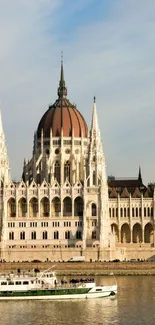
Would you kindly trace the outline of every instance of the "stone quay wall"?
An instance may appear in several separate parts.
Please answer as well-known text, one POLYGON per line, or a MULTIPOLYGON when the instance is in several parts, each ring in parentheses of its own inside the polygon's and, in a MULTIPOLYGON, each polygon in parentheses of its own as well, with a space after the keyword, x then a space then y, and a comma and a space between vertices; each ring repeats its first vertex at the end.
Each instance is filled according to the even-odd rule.
POLYGON ((47 262, 43 263, 39 263, 0 263, 0 273, 3 274, 14 273, 21 274, 31 272, 31 273, 35 270, 43 271, 51 268, 55 271, 57 275, 65 276, 87 276, 108 275, 113 274, 118 276, 129 275, 155 275, 155 262, 91 262, 84 262, 78 263, 74 262, 70 263, 49 263, 47 262))

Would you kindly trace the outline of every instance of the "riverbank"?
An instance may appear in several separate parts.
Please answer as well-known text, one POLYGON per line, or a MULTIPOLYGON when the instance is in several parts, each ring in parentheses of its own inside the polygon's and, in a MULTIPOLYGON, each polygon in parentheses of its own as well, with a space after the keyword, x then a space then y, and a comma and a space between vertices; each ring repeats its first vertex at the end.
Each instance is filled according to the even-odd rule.
POLYGON ((91 262, 73 263, 41 263, 0 263, 0 273, 20 273, 31 272, 32 270, 36 270, 43 271, 48 269, 52 267, 56 271, 58 275, 79 276, 89 276, 104 275, 108 275, 112 273, 119 276, 128 275, 155 275, 155 262, 95 262, 89 263, 91 262))

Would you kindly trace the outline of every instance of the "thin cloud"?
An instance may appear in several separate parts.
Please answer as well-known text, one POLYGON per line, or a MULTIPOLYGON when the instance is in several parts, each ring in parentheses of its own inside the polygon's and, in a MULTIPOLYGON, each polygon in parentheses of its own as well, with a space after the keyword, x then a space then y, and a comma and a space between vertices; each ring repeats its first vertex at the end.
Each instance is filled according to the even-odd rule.
POLYGON ((25 157, 31 157, 33 134, 43 113, 48 108, 48 104, 56 99, 57 86, 59 77, 60 59, 60 53, 63 48, 64 54, 65 76, 68 89, 68 96, 78 107, 90 125, 93 95, 96 94, 100 125, 108 169, 108 173, 117 176, 137 176, 139 163, 141 165, 145 182, 153 179, 155 155, 152 149, 154 145, 155 134, 153 122, 155 118, 154 105, 155 64, 154 60, 155 54, 155 38, 154 34, 155 26, 155 2, 151 0, 146 1, 122 0, 114 1, 110 0, 106 4, 107 16, 103 11, 103 18, 101 14, 106 1, 101 1, 100 14, 90 22, 86 14, 96 2, 90 0, 83 6, 81 1, 76 2, 76 6, 69 7, 70 1, 28 1, 23 5, 20 1, 0 0, 0 36, 1 40, 0 63, 0 97, 2 104, 2 112, 12 172, 12 176, 19 179, 22 172, 22 162, 25 157), (72 29, 73 17, 77 12, 76 25, 72 33, 67 35, 65 29, 66 16, 72 29), (86 20, 80 24, 80 12, 86 15, 86 20), (68 6, 65 13, 63 9, 66 2, 68 6))

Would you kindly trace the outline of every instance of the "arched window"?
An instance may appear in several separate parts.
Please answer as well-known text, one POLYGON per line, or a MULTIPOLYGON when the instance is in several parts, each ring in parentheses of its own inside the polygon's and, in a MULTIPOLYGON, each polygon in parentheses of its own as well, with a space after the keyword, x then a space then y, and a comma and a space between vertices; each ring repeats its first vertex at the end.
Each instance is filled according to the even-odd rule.
POLYGON ((9 240, 14 240, 14 232, 9 232, 9 240))
POLYGON ((58 231, 54 231, 54 239, 59 239, 59 232, 58 231))
POLYGON ((93 203, 92 206, 92 216, 96 216, 97 215, 97 211, 96 204, 93 203))
POLYGON ((111 208, 109 208, 109 216, 111 219, 111 208))
POLYGON ((26 199, 22 199, 22 207, 23 217, 27 211, 27 204, 26 199))
POLYGON ((34 198, 33 201, 32 205, 33 213, 37 213, 38 211, 38 202, 36 198, 34 198))
POLYGON ((138 208, 136 206, 136 217, 138 217, 138 208))
POLYGON ((142 215, 141 210, 141 206, 139 209, 139 215, 141 218, 142 215))
POLYGON ((37 184, 40 184, 41 183, 41 179, 40 174, 37 174, 36 180, 37 184))
POLYGON ((80 239, 81 241, 82 237, 81 231, 77 231, 76 234, 76 239, 80 239))
POLYGON ((34 232, 31 232, 31 238, 32 240, 36 240, 36 231, 32 231, 34 232))
POLYGON ((146 207, 144 207, 144 217, 146 217, 146 207))
POLYGON ((115 215, 115 208, 113 208, 112 211, 112 216, 114 219, 115 215))
POLYGON ((121 208, 120 211, 120 216, 123 217, 123 208, 121 208))
POLYGON ((20 240, 25 240, 25 232, 23 231, 21 232, 20 233, 20 240))
POLYGON ((130 217, 130 208, 128 206, 127 212, 127 216, 130 217))
POLYGON ((116 208, 116 217, 118 217, 118 208, 116 208))
POLYGON ((65 239, 70 239, 70 231, 66 231, 65 234, 65 239))
POLYGON ((93 184, 95 187, 96 183, 96 174, 94 170, 93 172, 93 184))
POLYGON ((60 184, 60 163, 57 161, 56 160, 54 167, 54 178, 56 179, 59 184, 60 184))
POLYGON ((14 199, 11 199, 10 201, 10 205, 11 215, 15 215, 16 211, 16 204, 14 199))
POLYGON ((151 207, 151 217, 153 217, 153 207, 151 207))
POLYGON ((44 231, 42 234, 42 238, 43 240, 47 240, 48 239, 48 235, 47 231, 44 231))
POLYGON ((150 208, 148 207, 147 211, 148 209, 148 217, 150 217, 150 208))
POLYGON ((70 183, 70 162, 68 161, 66 161, 64 167, 64 181, 66 181, 66 178, 70 183))
POLYGON ((92 231, 92 239, 96 239, 96 231, 92 231))
POLYGON ((124 217, 126 217, 126 208, 124 208, 124 217))
POLYGON ((50 209, 49 199, 46 197, 44 197, 40 202, 40 211, 42 216, 45 217, 49 217, 49 213, 50 209))
POLYGON ((83 199, 80 197, 76 197, 75 201, 74 202, 74 215, 77 216, 83 216, 83 212, 84 206, 83 199))
POLYGON ((135 215, 134 212, 134 208, 132 208, 132 217, 136 216, 135 215))

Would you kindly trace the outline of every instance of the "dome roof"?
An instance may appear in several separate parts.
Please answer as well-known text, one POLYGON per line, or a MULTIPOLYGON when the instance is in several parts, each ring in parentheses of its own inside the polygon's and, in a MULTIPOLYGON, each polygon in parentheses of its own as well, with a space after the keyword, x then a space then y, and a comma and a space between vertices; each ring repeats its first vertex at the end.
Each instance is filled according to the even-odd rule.
POLYGON ((63 69, 63 65, 61 62, 61 73, 59 85, 58 90, 58 98, 53 105, 50 106, 41 119, 38 126, 37 133, 37 137, 40 138, 41 136, 41 130, 43 129, 44 138, 45 137, 50 137, 50 130, 52 127, 52 135, 53 137, 57 137, 61 135, 61 130, 63 130, 63 135, 64 137, 68 137, 72 136, 73 131, 74 133, 74 137, 87 137, 88 133, 88 128, 86 123, 83 117, 76 107, 70 103, 70 101, 66 98, 67 94, 67 89, 65 85, 63 69))

